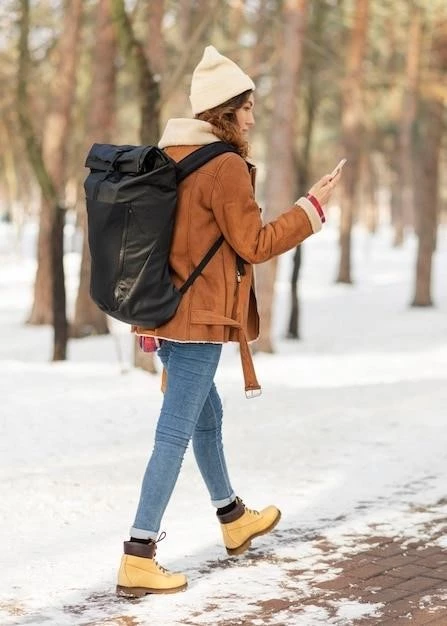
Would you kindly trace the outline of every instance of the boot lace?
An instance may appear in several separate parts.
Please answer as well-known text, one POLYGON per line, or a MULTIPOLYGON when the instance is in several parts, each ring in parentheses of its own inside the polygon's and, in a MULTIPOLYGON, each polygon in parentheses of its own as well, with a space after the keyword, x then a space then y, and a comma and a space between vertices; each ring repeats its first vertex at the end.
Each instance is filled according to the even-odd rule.
POLYGON ((246 506, 242 500, 243 499, 238 498, 239 501, 243 506, 246 512, 251 515, 258 517, 260 516, 260 512, 256 510, 251 509, 247 507, 246 506))
MULTIPOLYGON (((162 531, 159 536, 154 542, 155 545, 154 556, 155 557, 157 546, 157 545, 160 541, 164 540, 166 536, 166 532, 162 531)), ((169 574, 171 572, 159 564, 157 560, 154 557, 153 560, 155 564, 160 571, 165 574, 169 574)))

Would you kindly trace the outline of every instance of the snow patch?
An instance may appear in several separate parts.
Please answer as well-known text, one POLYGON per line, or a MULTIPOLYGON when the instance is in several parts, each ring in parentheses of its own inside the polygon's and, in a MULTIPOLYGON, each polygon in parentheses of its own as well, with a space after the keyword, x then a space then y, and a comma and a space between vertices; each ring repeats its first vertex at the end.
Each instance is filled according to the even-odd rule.
MULTIPOLYGON (((284 514, 275 534, 254 540, 252 550, 240 559, 228 558, 221 543, 220 531, 191 451, 187 452, 179 481, 162 523, 168 539, 159 545, 157 557, 164 566, 188 573, 189 587, 184 594, 150 597, 131 603, 117 599, 113 590, 123 542, 133 519, 141 479, 152 445, 160 399, 160 378, 131 369, 132 341, 127 326, 113 323, 113 336, 70 341, 68 362, 50 364, 52 329, 23 326, 31 301, 35 261, 18 255, 8 245, 0 224, 0 392, 3 401, 0 428, 0 532, 4 584, 0 590, 0 624, 10 626, 135 626, 149 622, 167 626, 212 625, 226 620, 238 625, 248 616, 253 624, 307 626, 349 624, 349 620, 380 615, 380 604, 328 600, 327 607, 299 603, 316 597, 315 584, 338 577, 341 561, 373 547, 366 539, 381 536, 409 543, 421 539, 429 543, 431 532, 441 530, 440 516, 447 515, 445 492, 447 377, 447 295, 442 274, 435 271, 434 294, 436 310, 409 310, 415 247, 412 239, 400 250, 390 248, 390 232, 383 228, 373 239, 356 229, 353 253, 356 283, 351 287, 332 283, 337 254, 336 233, 331 227, 306 244, 301 280, 302 342, 282 340, 288 302, 287 284, 291 255, 282 257, 278 279, 275 318, 278 353, 255 356, 255 365, 264 391, 261 399, 245 401, 238 353, 233 346, 226 346, 217 378, 225 409, 224 440, 234 488, 252 508, 274 501, 284 514)), ((75 295, 79 255, 72 253, 66 257, 70 307, 75 295)), ((447 231, 440 229, 434 268, 447 265, 447 231)), ((443 536, 436 543, 445 549, 447 542, 443 536)), ((434 603, 447 600, 430 595, 434 603)))

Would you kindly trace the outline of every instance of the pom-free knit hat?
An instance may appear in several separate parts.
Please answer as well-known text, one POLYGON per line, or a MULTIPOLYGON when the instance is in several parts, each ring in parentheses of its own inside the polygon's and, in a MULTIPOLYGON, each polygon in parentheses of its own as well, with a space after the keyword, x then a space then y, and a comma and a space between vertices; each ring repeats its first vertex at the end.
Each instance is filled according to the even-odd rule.
POLYGON ((255 89, 255 85, 248 75, 244 73, 238 65, 218 52, 214 46, 207 46, 204 51, 203 56, 193 73, 191 83, 190 98, 193 114, 197 114, 209 109, 213 108, 246 91, 255 89))

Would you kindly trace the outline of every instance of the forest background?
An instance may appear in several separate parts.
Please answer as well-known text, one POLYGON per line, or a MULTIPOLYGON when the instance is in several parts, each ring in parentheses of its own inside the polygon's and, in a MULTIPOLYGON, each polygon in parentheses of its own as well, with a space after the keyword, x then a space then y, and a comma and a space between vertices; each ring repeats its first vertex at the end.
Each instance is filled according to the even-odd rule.
MULTIPOLYGON (((415 266, 407 269, 414 274, 414 291, 407 296, 410 306, 431 307, 437 302, 432 290, 432 262, 438 229, 447 218, 446 134, 447 70, 447 3, 443 0, 73 0, 2 0, 0 7, 0 219, 12 223, 17 252, 24 229, 31 222, 38 224, 36 276, 32 306, 26 323, 54 325, 53 361, 66 359, 68 340, 109 332, 110 323, 89 297, 90 262, 86 233, 86 212, 83 188, 85 155, 93 142, 137 144, 156 143, 167 118, 191 116, 188 97, 191 74, 206 45, 212 44, 243 67, 256 83, 256 122, 251 153, 259 168, 257 195, 265 220, 271 220, 307 190, 315 180, 332 169, 342 156, 349 160, 328 217, 339 229, 339 261, 332 271, 334 281, 355 285, 355 269, 351 255, 353 229, 360 225, 373 235, 385 223, 392 226, 391 246, 401 246, 409 235, 418 239, 415 266), (72 313, 68 317, 64 265, 68 226, 75 235, 70 242, 80 251, 79 285, 72 313)), ((277 261, 258 267, 258 287, 262 324, 257 350, 273 352, 272 317, 277 261)), ((306 243, 296 249, 290 281, 290 317, 285 334, 292 339, 300 338, 299 273, 306 243)), ((153 371, 155 362, 136 349, 136 364, 153 371)))

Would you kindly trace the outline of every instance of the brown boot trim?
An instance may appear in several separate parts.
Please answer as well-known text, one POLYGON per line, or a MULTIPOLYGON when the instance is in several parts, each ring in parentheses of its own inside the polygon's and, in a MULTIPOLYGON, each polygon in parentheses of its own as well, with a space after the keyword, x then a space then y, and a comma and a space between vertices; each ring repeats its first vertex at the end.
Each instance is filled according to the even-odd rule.
POLYGON ((152 559, 155 554, 156 546, 155 542, 151 541, 147 544, 143 544, 138 542, 128 541, 124 541, 124 554, 129 555, 135 556, 139 557, 152 559))
POLYGON ((218 520, 219 518, 220 523, 225 524, 235 521, 240 518, 244 514, 245 510, 244 504, 242 503, 240 499, 237 499, 235 508, 231 511, 229 513, 218 515, 218 520))

